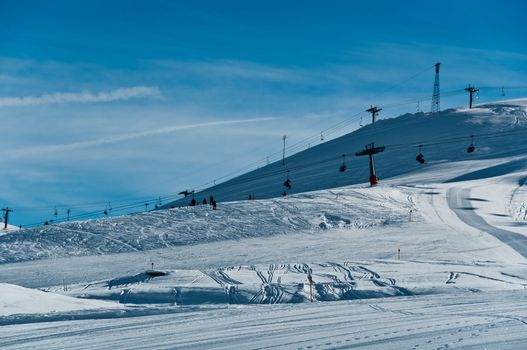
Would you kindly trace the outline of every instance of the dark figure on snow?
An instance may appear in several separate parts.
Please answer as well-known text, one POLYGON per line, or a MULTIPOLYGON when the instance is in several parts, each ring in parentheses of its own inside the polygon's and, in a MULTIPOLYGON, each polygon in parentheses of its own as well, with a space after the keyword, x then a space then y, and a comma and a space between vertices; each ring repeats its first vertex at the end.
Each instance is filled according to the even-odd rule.
POLYGON ((291 183, 290 179, 288 179, 284 182, 284 186, 288 189, 291 189, 292 185, 291 187, 291 183))
POLYGON ((285 190, 282 195, 285 196, 287 196, 287 194, 285 190))
POLYGON ((196 201, 193 197, 190 203, 190 206, 196 206, 196 201))
POLYGON ((215 210, 217 209, 216 201, 214 199, 212 202, 212 209, 215 210))
POLYGON ((205 205, 207 204, 207 200, 205 199, 203 199, 202 204, 205 205))
POLYGON ((212 206, 213 200, 214 202, 214 198, 211 194, 209 198, 209 202, 212 206))

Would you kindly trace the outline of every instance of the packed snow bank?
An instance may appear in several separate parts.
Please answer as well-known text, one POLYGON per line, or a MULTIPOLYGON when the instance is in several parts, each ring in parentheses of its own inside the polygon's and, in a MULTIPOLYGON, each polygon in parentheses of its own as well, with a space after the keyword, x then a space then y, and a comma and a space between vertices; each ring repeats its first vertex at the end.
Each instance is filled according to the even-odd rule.
POLYGON ((38 290, 30 289, 10 284, 0 283, 0 316, 7 316, 17 314, 41 314, 81 310, 107 309, 120 307, 117 304, 103 301, 79 299, 54 293, 43 292, 38 290))
POLYGON ((19 230, 19 227, 18 227, 11 225, 8 224, 6 228, 5 225, 5 224, 1 222, 0 223, 0 235, 7 234, 5 233, 17 231, 19 230))

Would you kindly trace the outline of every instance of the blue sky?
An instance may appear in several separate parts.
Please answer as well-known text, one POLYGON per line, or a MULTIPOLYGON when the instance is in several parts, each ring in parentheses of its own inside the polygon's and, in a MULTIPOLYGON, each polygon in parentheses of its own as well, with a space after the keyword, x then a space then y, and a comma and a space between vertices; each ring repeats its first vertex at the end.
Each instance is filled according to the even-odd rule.
MULTIPOLYGON (((460 90, 469 83, 487 87, 527 85, 527 28, 524 24, 527 5, 524 1, 444 1, 438 2, 416 1, 261 1, 0 1, 0 146, 5 152, 1 160, 0 205, 13 207, 12 223, 25 224, 52 219, 55 205, 61 217, 70 206, 74 215, 89 210, 104 210, 105 203, 152 198, 196 187, 259 160, 265 165, 267 155, 280 153, 282 135, 286 134, 291 145, 315 134, 309 143, 316 144, 320 131, 360 113, 372 103, 387 106, 406 100, 411 103, 384 109, 380 116, 386 118, 417 110, 417 99, 422 110, 429 111, 435 62, 441 62, 442 108, 466 105, 465 94, 447 96, 446 92, 460 90)), ((480 102, 501 99, 501 89, 486 88, 480 92, 480 102)), ((506 89, 506 98, 527 96, 527 89, 506 89)), ((336 137, 359 126, 358 120, 325 138, 336 137)))

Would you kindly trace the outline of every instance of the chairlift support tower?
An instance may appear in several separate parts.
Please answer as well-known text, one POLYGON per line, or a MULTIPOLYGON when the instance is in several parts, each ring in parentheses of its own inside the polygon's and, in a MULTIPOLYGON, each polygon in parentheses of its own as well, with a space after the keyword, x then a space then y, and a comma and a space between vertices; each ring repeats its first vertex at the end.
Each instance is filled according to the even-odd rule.
POLYGON ((370 108, 365 111, 368 112, 372 114, 372 124, 375 123, 375 119, 378 114, 382 109, 375 106, 371 106, 370 108))
POLYGON ((375 172, 375 166, 373 156, 375 154, 380 153, 384 151, 386 147, 384 146, 375 147, 374 143, 373 142, 365 146, 365 148, 361 151, 355 153, 356 156, 363 156, 368 155, 369 159, 370 173, 370 177, 369 181, 371 186, 374 186, 378 184, 378 179, 375 172))
POLYGON ((436 63, 435 66, 435 76, 433 92, 431 110, 432 113, 439 112, 440 110, 440 96, 439 81, 439 77, 440 63, 436 63))
POLYGON ((4 229, 7 229, 8 221, 9 217, 9 213, 13 211, 13 210, 8 207, 0 209, 5 213, 4 216, 4 229))
POLYGON ((475 88, 476 87, 469 84, 467 88, 463 89, 468 92, 469 92, 469 109, 471 109, 472 108, 473 96, 474 93, 479 92, 479 89, 475 88))

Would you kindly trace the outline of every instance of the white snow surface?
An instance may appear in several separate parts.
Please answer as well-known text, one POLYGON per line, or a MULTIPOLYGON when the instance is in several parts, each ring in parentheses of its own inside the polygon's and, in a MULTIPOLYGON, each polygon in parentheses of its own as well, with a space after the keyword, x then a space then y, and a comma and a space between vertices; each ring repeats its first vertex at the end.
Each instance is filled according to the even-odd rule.
MULTIPOLYGON (((182 207, 98 220, 68 223, 10 233, 0 237, 0 298, 0 348, 95 349, 191 348, 232 349, 280 348, 303 349, 319 348, 416 349, 522 349, 527 343, 527 190, 527 157, 522 129, 527 130, 526 100, 487 104, 471 110, 449 110, 435 115, 419 114, 383 121, 336 140, 312 148, 287 160, 291 167, 361 149, 368 142, 403 143, 463 135, 461 142, 423 148, 427 163, 419 166, 415 161, 416 147, 388 149, 377 159, 381 185, 372 188, 364 184, 368 167, 365 159, 350 159, 348 172, 338 173, 339 157, 318 168, 290 173, 294 192, 309 191, 276 198, 245 200, 249 187, 258 198, 280 195, 284 172, 258 178, 253 187, 218 185, 212 192, 221 201, 215 211, 210 206, 182 207), (470 134, 476 135, 477 152, 466 154, 470 134), (482 137, 482 135, 514 129, 507 137, 482 137)), ((274 164, 256 171, 261 175, 282 165, 274 164)))
POLYGON ((20 228, 9 224, 6 225, 2 222, 0 222, 0 235, 1 235, 5 234, 9 232, 18 231, 19 229, 20 228))
POLYGON ((0 283, 0 317, 19 314, 39 314, 81 310, 117 308, 120 306, 111 303, 95 300, 87 300, 70 297, 54 293, 48 293, 37 290, 25 288, 10 284, 0 283))

